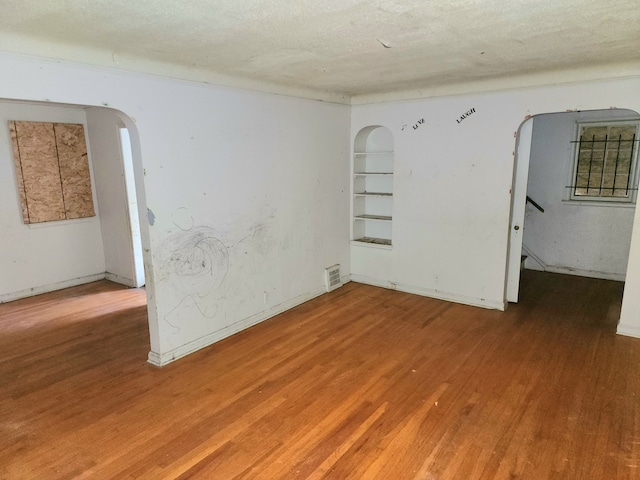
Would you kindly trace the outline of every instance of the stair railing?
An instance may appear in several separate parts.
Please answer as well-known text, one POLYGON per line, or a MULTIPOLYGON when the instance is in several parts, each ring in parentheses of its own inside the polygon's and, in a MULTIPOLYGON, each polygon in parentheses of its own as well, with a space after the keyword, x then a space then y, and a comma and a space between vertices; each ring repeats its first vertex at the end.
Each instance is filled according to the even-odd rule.
POLYGON ((545 210, 536 202, 528 196, 526 196, 526 201, 530 203, 537 209, 541 212, 544 213, 545 210))

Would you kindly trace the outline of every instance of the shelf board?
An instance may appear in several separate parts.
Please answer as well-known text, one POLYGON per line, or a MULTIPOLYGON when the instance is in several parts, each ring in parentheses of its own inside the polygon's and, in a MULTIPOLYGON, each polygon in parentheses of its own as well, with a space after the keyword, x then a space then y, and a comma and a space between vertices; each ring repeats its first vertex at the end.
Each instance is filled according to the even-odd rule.
POLYGON ((371 175, 380 176, 391 176, 394 174, 391 172, 355 172, 354 175, 357 176, 367 176, 371 175))
POLYGON ((381 151, 377 152, 354 152, 354 155, 358 156, 373 155, 389 155, 394 153, 394 151, 381 151))
POLYGON ((377 196, 390 197, 394 195, 392 193, 380 192, 355 192, 354 195, 357 196, 377 196))
POLYGON ((368 237, 362 237, 353 240, 356 242, 366 243, 370 244, 383 245, 391 246, 391 239, 387 239, 368 237))
POLYGON ((363 214, 365 215, 360 215, 354 216, 355 219, 372 220, 391 221, 392 217, 390 216, 376 215, 363 214))

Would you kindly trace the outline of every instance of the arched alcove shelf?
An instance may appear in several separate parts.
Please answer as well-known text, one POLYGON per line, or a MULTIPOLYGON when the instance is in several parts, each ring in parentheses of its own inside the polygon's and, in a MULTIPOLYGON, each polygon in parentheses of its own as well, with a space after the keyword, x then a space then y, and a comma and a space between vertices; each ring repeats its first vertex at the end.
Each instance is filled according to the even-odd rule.
POLYGON ((353 241, 361 243, 392 246, 393 194, 394 148, 393 136, 390 130, 381 126, 369 126, 362 129, 356 136, 354 144, 353 175, 353 241))

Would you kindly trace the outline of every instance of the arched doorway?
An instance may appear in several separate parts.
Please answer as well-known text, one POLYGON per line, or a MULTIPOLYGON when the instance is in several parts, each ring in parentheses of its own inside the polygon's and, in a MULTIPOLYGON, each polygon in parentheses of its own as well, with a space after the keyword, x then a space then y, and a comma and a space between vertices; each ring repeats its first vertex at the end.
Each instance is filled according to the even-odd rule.
POLYGON ((514 175, 510 229, 510 247, 507 276, 506 297, 511 302, 517 302, 522 258, 526 258, 524 267, 537 270, 624 281, 632 233, 637 185, 637 141, 630 138, 621 142, 617 138, 597 137, 585 139, 585 148, 579 151, 580 140, 588 129, 602 130, 606 126, 637 125, 640 117, 636 111, 621 109, 551 113, 537 115, 523 122, 518 132, 514 175), (632 155, 632 163, 624 164, 624 155, 632 155), (579 182, 585 182, 594 188, 580 189, 579 182), (589 191, 590 195, 575 195, 580 193, 589 191))

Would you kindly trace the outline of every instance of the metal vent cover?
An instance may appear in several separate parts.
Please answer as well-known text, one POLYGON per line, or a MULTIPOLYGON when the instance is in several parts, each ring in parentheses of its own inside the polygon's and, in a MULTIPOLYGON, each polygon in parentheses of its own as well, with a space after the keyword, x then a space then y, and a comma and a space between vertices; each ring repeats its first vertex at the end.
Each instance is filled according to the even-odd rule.
POLYGON ((340 266, 341 265, 337 264, 332 266, 325 269, 325 281, 326 291, 329 292, 338 288, 342 285, 340 273, 340 266))

